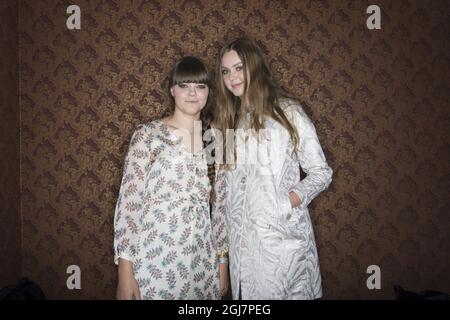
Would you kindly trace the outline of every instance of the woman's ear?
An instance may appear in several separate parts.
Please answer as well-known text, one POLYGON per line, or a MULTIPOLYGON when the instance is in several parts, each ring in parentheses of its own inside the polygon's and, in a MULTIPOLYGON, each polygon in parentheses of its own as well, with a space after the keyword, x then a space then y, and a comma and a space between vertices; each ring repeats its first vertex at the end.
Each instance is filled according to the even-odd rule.
POLYGON ((174 91, 172 90, 174 90, 172 86, 170 89, 171 96, 174 97, 174 91))

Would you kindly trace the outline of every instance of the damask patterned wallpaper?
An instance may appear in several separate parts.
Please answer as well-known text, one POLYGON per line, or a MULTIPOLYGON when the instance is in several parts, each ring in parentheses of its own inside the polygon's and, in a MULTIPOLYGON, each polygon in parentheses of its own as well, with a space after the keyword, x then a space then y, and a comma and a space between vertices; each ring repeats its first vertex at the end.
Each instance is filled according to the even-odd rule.
POLYGON ((381 30, 368 30, 366 25, 368 1, 337 1, 317 0, 295 1, 229 1, 183 0, 179 1, 119 0, 20 1, 19 24, 21 140, 21 214, 23 218, 23 273, 39 283, 49 298, 114 298, 117 275, 112 252, 113 230, 112 222, 125 152, 135 125, 166 115, 171 105, 167 87, 167 75, 175 60, 185 54, 199 55, 213 69, 220 46, 242 34, 254 37, 263 47, 271 67, 282 85, 305 101, 306 110, 313 120, 329 163, 335 173, 331 187, 312 202, 310 210, 316 233, 324 286, 324 298, 393 298, 393 283, 415 291, 429 289, 450 292, 449 145, 449 113, 448 108, 449 76, 448 1, 379 0, 375 3, 382 8, 381 30), (66 9, 71 3, 81 7, 81 30, 68 30, 66 9), (81 290, 68 290, 66 267, 77 264, 81 269, 81 290), (368 265, 378 265, 381 270, 381 290, 367 290, 368 265))
POLYGON ((21 231, 20 214, 19 153, 19 82, 18 45, 17 41, 18 31, 18 4, 13 1, 0 1, 0 50, 1 54, 0 63, 0 95, 1 99, 0 106, 0 118, 2 122, 0 129, 0 148, 1 152, 0 171, 0 288, 20 277, 21 269, 21 231))

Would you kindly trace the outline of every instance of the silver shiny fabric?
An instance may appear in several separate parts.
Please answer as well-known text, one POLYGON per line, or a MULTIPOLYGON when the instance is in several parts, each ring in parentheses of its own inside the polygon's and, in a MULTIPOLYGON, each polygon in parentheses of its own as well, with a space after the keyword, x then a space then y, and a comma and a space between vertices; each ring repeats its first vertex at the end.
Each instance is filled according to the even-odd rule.
MULTIPOLYGON (((300 105, 292 100, 284 100, 281 105, 291 123, 297 128, 300 141, 297 154, 295 154, 289 134, 280 124, 272 120, 266 120, 266 129, 271 133, 259 139, 258 150, 251 149, 252 142, 257 141, 255 136, 250 136, 245 144, 245 138, 238 138, 237 146, 238 150, 244 150, 246 162, 237 164, 235 170, 219 170, 216 176, 215 190, 216 198, 213 204, 212 219, 216 234, 221 235, 215 240, 218 251, 229 250, 230 276, 233 299, 316 299, 322 296, 321 276, 315 238, 307 205, 322 191, 330 185, 332 178, 332 170, 327 163, 313 124, 300 105), (290 206, 289 191, 294 191, 301 200, 301 206, 294 208, 290 206), (300 180, 300 166, 307 175, 304 179, 300 180)), ((249 114, 239 127, 246 128, 249 114)))

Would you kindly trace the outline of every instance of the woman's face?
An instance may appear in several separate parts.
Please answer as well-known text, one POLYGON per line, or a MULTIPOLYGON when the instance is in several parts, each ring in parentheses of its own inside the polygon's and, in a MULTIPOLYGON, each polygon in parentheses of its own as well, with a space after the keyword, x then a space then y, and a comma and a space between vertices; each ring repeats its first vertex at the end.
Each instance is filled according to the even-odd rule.
POLYGON ((174 97, 176 109, 187 115, 198 116, 200 112, 206 105, 209 93, 209 89, 206 84, 198 83, 181 83, 173 86, 170 90, 173 97, 174 97))
POLYGON ((224 54, 221 60, 221 68, 222 78, 227 89, 233 93, 236 97, 242 97, 244 93, 244 88, 245 84, 244 75, 243 64, 236 51, 234 50, 230 50, 224 54))

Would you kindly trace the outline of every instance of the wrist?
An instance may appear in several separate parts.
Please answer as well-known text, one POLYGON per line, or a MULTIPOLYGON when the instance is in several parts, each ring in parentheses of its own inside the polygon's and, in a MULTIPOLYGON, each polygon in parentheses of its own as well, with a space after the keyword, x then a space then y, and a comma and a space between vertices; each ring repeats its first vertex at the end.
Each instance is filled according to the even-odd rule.
POLYGON ((120 258, 119 260, 119 264, 118 269, 119 277, 127 277, 131 275, 132 277, 133 273, 133 264, 131 261, 124 259, 120 258))
POLYGON ((221 264, 228 264, 228 253, 227 251, 223 251, 219 253, 218 252, 216 256, 217 256, 219 263, 219 264, 223 265, 221 264))
POLYGON ((221 273, 226 272, 228 272, 228 265, 226 264, 220 264, 219 269, 221 273))

